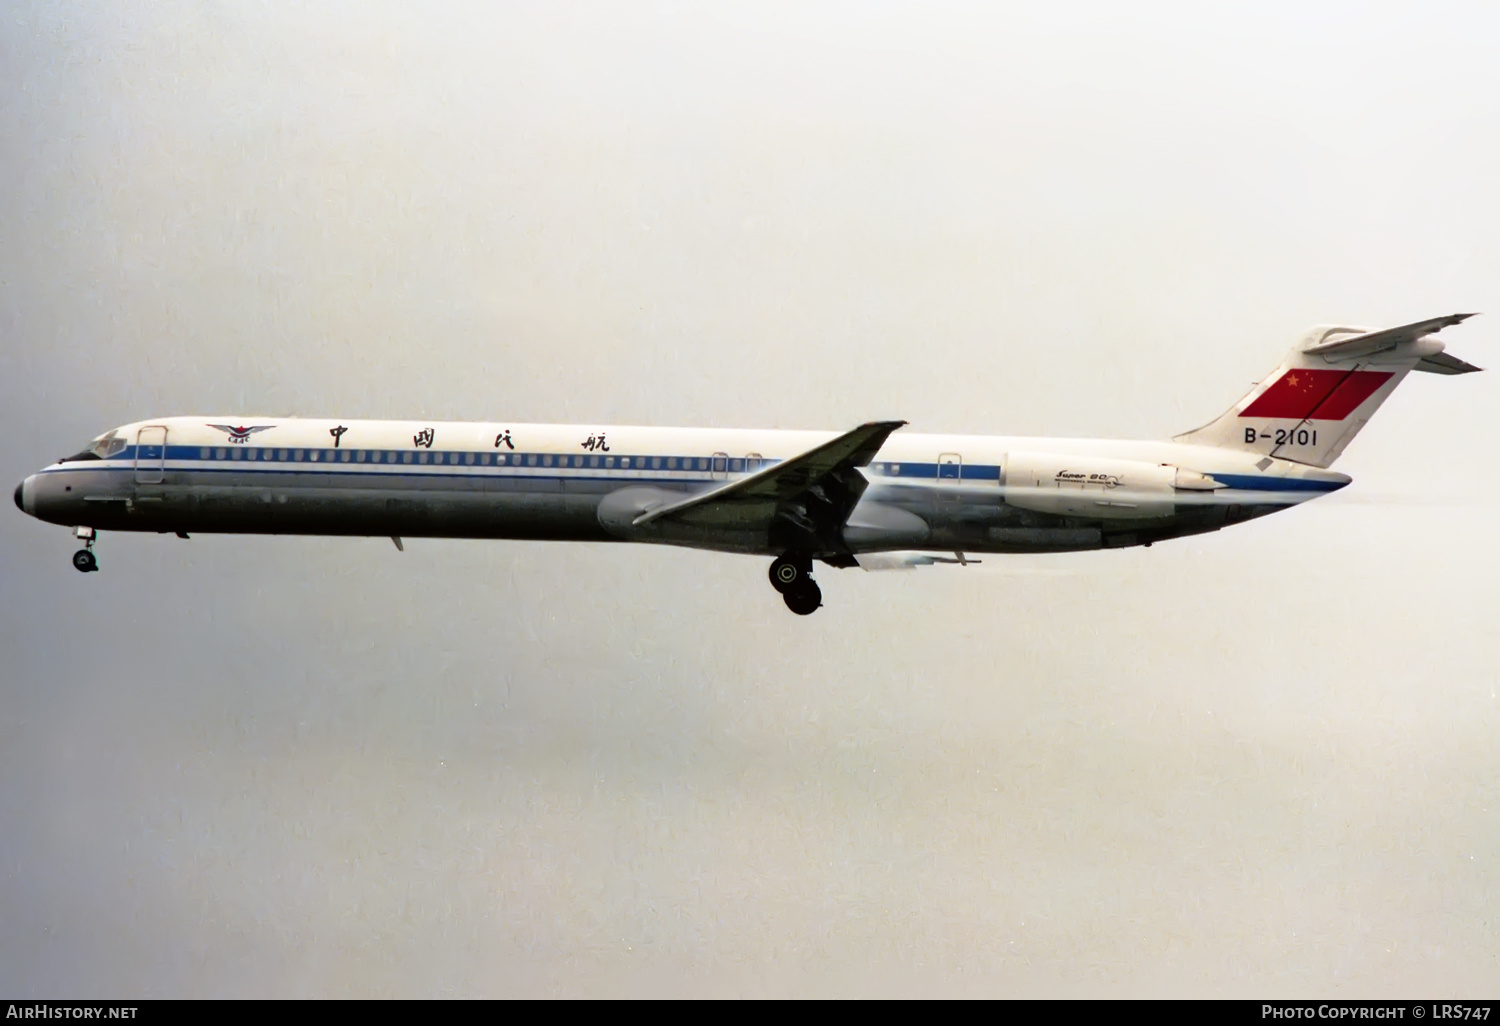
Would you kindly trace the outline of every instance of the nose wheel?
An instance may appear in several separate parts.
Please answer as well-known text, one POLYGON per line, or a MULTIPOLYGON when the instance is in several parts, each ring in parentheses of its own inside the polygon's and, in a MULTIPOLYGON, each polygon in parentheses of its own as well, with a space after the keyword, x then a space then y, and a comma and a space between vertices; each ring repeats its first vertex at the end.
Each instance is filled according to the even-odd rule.
POLYGON ((810 615, 822 605, 821 589, 811 577, 811 560, 806 557, 789 554, 775 559, 769 570, 770 583, 783 597, 785 604, 793 613, 803 616, 810 615))
POLYGON ((94 528, 80 527, 75 530, 76 537, 84 542, 84 548, 74 553, 72 560, 75 569, 81 572, 94 572, 98 570, 97 560, 92 550, 96 539, 94 528))

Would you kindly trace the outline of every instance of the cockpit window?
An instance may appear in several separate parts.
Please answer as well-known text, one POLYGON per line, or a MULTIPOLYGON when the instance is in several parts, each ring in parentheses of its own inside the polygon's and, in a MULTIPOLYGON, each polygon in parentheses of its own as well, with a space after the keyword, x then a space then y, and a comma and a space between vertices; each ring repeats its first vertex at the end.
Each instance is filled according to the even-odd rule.
POLYGON ((124 450, 127 444, 127 439, 116 437, 116 433, 112 431, 94 440, 86 449, 57 461, 61 462, 71 462, 103 459, 116 454, 124 450))
POLYGON ((124 438, 116 437, 116 433, 112 431, 95 440, 88 449, 100 458, 106 458, 118 454, 126 448, 127 443, 124 438))

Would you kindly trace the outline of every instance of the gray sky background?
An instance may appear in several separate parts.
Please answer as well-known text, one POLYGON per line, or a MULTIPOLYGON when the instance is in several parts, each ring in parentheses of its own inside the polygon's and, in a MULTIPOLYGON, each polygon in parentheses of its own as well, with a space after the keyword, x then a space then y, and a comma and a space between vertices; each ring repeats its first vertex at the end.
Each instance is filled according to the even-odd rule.
MULTIPOLYGON (((898 574, 821 571, 828 607, 804 621, 785 612, 757 560, 646 547, 414 541, 105 535, 96 576, 73 572, 67 531, 0 513, 0 993, 13 996, 819 994, 1493 996, 1500 965, 1496 387, 1491 375, 1409 380, 1338 464, 1356 484, 1321 502, 1221 534, 1124 552, 1005 559, 898 574)), ((896 415, 922 431, 1163 437, 1216 416, 1314 323, 1390 324, 1472 308, 1493 313, 1448 333, 1456 354, 1494 366, 1500 325, 1500 18, 1489 5, 747 5, 10 3, 0 27, 0 475, 5 487, 116 423, 194 412, 839 428, 896 415)))

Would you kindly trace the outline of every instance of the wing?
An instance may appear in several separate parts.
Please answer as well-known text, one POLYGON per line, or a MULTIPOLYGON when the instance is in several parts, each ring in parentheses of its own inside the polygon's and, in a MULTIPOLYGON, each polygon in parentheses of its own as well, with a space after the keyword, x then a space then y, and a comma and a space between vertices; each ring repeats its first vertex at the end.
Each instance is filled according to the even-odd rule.
POLYGON ((904 425, 905 421, 869 422, 804 453, 717 488, 642 513, 631 522, 637 527, 662 519, 697 526, 733 527, 775 523, 784 546, 817 551, 836 544, 837 535, 868 484, 858 468, 868 465, 890 434, 904 425))
POLYGON ((949 564, 966 566, 981 563, 981 560, 967 558, 960 552, 955 552, 955 557, 945 557, 926 552, 914 551, 894 551, 857 555, 856 561, 861 569, 870 572, 897 570, 909 570, 919 566, 939 564, 949 564))

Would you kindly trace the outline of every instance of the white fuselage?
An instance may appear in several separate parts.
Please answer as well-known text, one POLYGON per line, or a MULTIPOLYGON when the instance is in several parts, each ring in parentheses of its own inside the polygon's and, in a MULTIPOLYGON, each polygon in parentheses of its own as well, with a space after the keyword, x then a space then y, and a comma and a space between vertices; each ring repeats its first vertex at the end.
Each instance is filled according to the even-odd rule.
MULTIPOLYGON (((42 469, 16 490, 24 511, 54 523, 108 530, 643 541, 779 555, 784 547, 774 531, 753 523, 635 526, 639 507, 621 505, 618 496, 689 497, 783 462, 838 437, 837 432, 273 418, 175 417, 127 424, 96 441, 90 450, 42 469)), ((844 566, 863 553, 897 550, 988 552, 1051 551, 1132 545, 1216 529, 1343 487, 1347 476, 1249 452, 1168 442, 930 435, 896 431, 860 471, 868 484, 838 538, 808 555, 844 566)))

